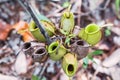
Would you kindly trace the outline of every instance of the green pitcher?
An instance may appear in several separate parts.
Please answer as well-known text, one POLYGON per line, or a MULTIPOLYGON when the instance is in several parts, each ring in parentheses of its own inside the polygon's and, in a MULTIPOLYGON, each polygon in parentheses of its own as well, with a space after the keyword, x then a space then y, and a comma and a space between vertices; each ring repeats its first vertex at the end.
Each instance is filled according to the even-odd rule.
POLYGON ((101 40, 102 34, 102 33, 99 26, 95 24, 90 24, 85 27, 86 28, 81 29, 78 35, 78 37, 82 38, 84 40, 91 45, 95 45, 96 44, 101 40))
POLYGON ((71 77, 76 73, 78 66, 76 55, 71 53, 67 53, 63 58, 62 63, 62 67, 67 76, 71 77))
MULTIPOLYGON (((41 33, 39 29, 36 25, 34 21, 31 21, 30 23, 29 30, 32 34, 36 40, 40 41, 45 42, 46 40, 42 33, 41 33)), ((45 29, 47 32, 49 36, 53 36, 55 32, 55 27, 52 23, 47 21, 41 20, 42 25, 46 28, 45 29)))
POLYGON ((61 18, 60 25, 62 30, 67 33, 67 34, 72 33, 72 32, 74 28, 74 16, 72 12, 64 12, 61 18))
POLYGON ((66 53, 66 48, 57 41, 55 42, 53 42, 49 45, 48 50, 48 54, 49 54, 51 59, 56 61, 61 59, 66 53))

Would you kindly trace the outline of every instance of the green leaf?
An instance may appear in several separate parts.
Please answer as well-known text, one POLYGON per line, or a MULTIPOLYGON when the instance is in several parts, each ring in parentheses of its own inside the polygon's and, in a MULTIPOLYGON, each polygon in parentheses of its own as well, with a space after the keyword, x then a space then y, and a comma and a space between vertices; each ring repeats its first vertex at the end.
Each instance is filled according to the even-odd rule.
POLYGON ((103 52, 102 50, 95 50, 94 52, 90 53, 88 53, 87 57, 91 60, 93 60, 93 56, 95 55, 99 55, 104 53, 103 52))
POLYGON ((82 64, 83 68, 85 68, 86 69, 88 65, 89 64, 84 64, 83 62, 83 66, 82 64))
POLYGON ((69 34, 68 36, 71 38, 75 37, 75 34, 69 34))
POLYGON ((88 58, 86 56, 84 59, 83 57, 83 62, 84 64, 88 64, 88 58))
POLYGON ((106 29, 105 32, 105 36, 110 36, 111 35, 111 31, 108 29, 106 29))
POLYGON ((39 14, 37 15, 40 20, 43 20, 51 22, 50 19, 49 19, 45 16, 41 14, 39 14))
POLYGON ((39 80, 39 77, 38 76, 32 75, 32 80, 39 80))
POLYGON ((65 44, 69 43, 71 38, 67 37, 65 40, 65 44))
POLYGON ((89 60, 90 58, 91 62, 93 59, 93 55, 89 55, 90 56, 87 56, 89 60))
POLYGON ((95 50, 95 51, 91 53, 94 55, 98 55, 103 54, 103 51, 101 50, 95 50))
POLYGON ((116 14, 119 19, 120 19, 120 12, 119 14, 120 10, 120 0, 116 0, 115 2, 116 14))
POLYGON ((119 12, 120 6, 120 0, 116 0, 115 3, 116 11, 119 12))
POLYGON ((87 68, 89 59, 86 57, 84 58, 83 59, 83 67, 86 68, 87 68))
POLYGON ((70 4, 68 1, 66 2, 64 2, 62 6, 62 7, 67 8, 70 4))

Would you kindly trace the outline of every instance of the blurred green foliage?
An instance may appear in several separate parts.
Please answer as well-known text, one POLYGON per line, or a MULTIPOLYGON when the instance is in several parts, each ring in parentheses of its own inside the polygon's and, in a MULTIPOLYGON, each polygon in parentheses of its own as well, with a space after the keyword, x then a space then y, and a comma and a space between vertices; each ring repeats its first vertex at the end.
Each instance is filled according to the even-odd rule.
POLYGON ((103 51, 101 50, 96 50, 91 53, 87 53, 89 54, 84 58, 83 59, 83 68, 87 68, 89 60, 90 60, 95 63, 94 59, 93 61, 93 56, 103 54, 103 51))
POLYGON ((120 19, 120 0, 115 0, 116 13, 118 18, 120 19))

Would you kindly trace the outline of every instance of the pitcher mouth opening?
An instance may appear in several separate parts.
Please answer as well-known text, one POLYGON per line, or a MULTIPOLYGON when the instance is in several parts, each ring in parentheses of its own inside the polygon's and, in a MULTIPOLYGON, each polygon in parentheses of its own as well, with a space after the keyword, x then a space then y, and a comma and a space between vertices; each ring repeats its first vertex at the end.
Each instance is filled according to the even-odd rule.
POLYGON ((23 44, 23 49, 27 49, 31 47, 31 43, 29 42, 27 42, 23 44))
POLYGON ((32 31, 39 29, 35 23, 35 22, 32 21, 30 25, 31 26, 30 29, 32 31))
POLYGON ((67 68, 67 73, 71 75, 74 73, 74 66, 71 64, 69 64, 67 68))
POLYGON ((77 45, 83 46, 84 44, 84 42, 79 40, 78 42, 77 40, 77 45))
POLYGON ((53 52, 57 47, 58 46, 53 46, 52 49, 53 52))
POLYGON ((38 55, 43 55, 45 53, 45 49, 43 48, 38 48, 40 49, 36 50, 35 54, 38 55))
POLYGON ((70 40, 70 44, 76 43, 74 42, 76 41, 75 38, 71 38, 70 40))
POLYGON ((98 25, 94 24, 92 24, 88 25, 85 29, 85 32, 88 34, 92 34, 97 33, 100 29, 98 25))
POLYGON ((54 52, 54 50, 55 52, 59 44, 56 42, 55 42, 51 44, 48 50, 49 50, 50 53, 54 52))

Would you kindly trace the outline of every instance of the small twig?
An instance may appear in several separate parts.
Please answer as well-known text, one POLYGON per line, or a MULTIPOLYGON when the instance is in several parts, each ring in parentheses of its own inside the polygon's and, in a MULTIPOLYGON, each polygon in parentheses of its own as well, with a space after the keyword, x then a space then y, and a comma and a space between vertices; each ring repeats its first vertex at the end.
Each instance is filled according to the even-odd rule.
POLYGON ((71 6, 70 4, 67 9, 68 12, 70 12, 71 6))
POLYGON ((50 2, 51 5, 59 9, 63 9, 64 8, 59 5, 53 2, 50 2))
POLYGON ((41 80, 43 74, 49 62, 49 58, 48 57, 47 61, 46 61, 41 69, 41 70, 38 75, 40 79, 41 80))
POLYGON ((102 8, 98 8, 101 10, 105 10, 109 4, 111 0, 106 0, 105 6, 102 8))
POLYGON ((113 26, 113 24, 111 23, 107 23, 109 24, 105 24, 100 27, 101 28, 109 26, 113 26))

